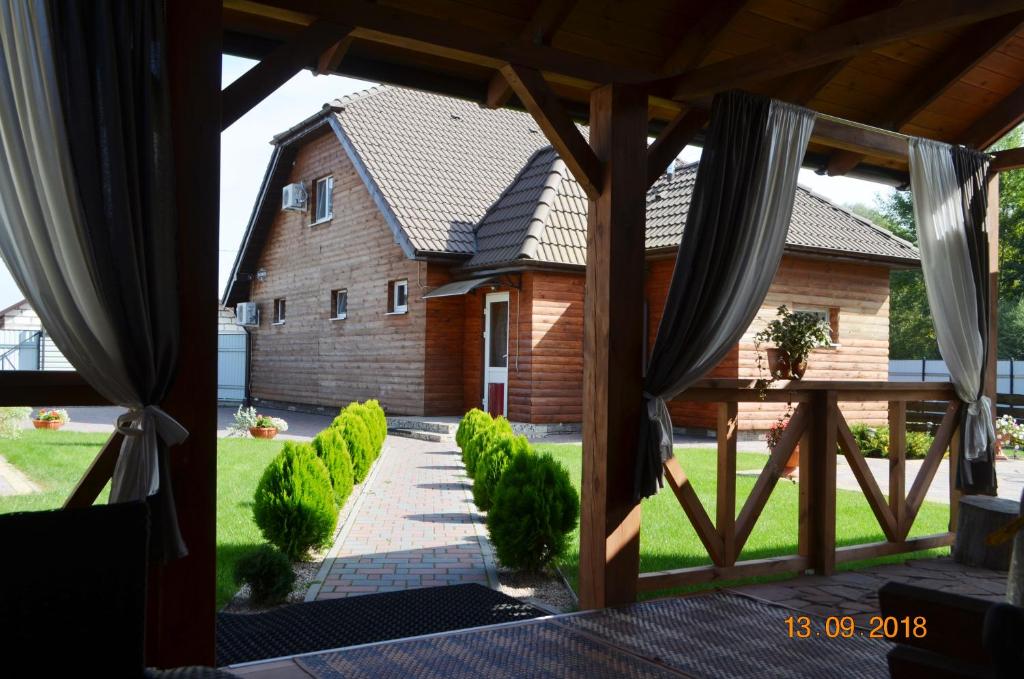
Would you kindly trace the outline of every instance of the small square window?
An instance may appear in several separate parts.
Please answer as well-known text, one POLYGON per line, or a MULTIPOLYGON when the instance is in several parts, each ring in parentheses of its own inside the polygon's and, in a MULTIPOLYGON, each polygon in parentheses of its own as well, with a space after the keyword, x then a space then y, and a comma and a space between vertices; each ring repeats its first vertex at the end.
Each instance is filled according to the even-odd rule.
POLYGON ((796 309, 794 310, 812 314, 818 317, 827 324, 829 328, 830 342, 831 346, 839 346, 839 317, 840 307, 830 307, 827 309, 816 308, 796 309))
POLYGON ((404 279, 389 282, 388 313, 395 314, 403 314, 408 312, 408 281, 404 279))
POLYGON ((335 320, 339 320, 347 318, 347 289, 333 290, 331 296, 331 318, 335 320))
POLYGON ((274 300, 274 307, 273 324, 282 324, 285 322, 286 314, 286 302, 285 298, 278 298, 274 300))
POLYGON ((314 181, 313 194, 313 205, 314 207, 312 224, 316 224, 330 220, 333 215, 332 204, 333 176, 325 176, 314 181))

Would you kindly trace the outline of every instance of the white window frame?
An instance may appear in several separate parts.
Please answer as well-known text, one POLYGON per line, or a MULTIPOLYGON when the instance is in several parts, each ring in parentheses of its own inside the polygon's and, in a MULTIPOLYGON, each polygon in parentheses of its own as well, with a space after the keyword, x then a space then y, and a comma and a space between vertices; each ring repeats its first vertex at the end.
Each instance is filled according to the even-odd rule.
POLYGON ((273 299, 273 320, 272 325, 283 325, 286 320, 286 298, 282 297, 273 299))
MULTIPOLYGON (((795 305, 792 307, 794 312, 812 313, 821 316, 829 327, 831 328, 831 307, 799 307, 795 305)), ((832 349, 841 348, 841 344, 830 339, 829 344, 818 348, 827 349, 832 349)))
POLYGON ((408 304, 409 296, 408 279, 399 279, 391 282, 389 286, 390 287, 391 297, 389 301, 389 315, 396 315, 408 313, 408 304), (398 304, 400 287, 405 290, 405 304, 398 304))
POLYGON ((313 219, 310 225, 316 225, 330 221, 333 217, 333 175, 328 175, 314 180, 313 185, 313 207, 312 205, 313 219), (320 215, 321 195, 326 195, 325 214, 320 215))
POLYGON ((347 318, 347 288, 343 288, 332 291, 332 305, 331 314, 332 312, 331 320, 343 320, 347 318), (344 294, 345 302, 345 311, 340 313, 338 310, 338 300, 344 294))

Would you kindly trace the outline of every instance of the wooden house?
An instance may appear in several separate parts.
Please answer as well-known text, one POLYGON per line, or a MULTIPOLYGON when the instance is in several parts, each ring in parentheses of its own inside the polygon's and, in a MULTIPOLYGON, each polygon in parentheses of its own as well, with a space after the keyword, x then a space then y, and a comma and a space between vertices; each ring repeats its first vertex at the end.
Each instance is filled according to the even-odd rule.
MULTIPOLYGON (((587 195, 529 115, 506 110, 488 110, 461 100, 394 87, 381 87, 338 101, 274 139, 274 152, 224 298, 225 304, 257 303, 261 321, 251 329, 251 394, 265 404, 333 409, 353 399, 379 398, 390 415, 457 415, 478 406, 517 422, 546 426, 580 423, 582 416, 584 271, 586 262, 587 195), (308 199, 305 210, 282 210, 283 190, 298 183, 308 199)), ((820 313, 832 326, 834 344, 813 354, 808 378, 879 381, 887 379, 889 271, 918 265, 914 247, 803 187, 797 193, 784 259, 759 315, 735 350, 709 376, 759 378, 753 335, 781 306, 820 313)), ((654 342, 687 212, 697 165, 673 166, 648 190, 645 295, 646 337, 654 342)), ((673 403, 674 424, 681 427, 714 428, 713 404, 673 403)), ((743 428, 765 429, 782 412, 780 404, 744 404, 743 428)), ((846 405, 850 421, 885 422, 885 403, 859 402, 846 405)))

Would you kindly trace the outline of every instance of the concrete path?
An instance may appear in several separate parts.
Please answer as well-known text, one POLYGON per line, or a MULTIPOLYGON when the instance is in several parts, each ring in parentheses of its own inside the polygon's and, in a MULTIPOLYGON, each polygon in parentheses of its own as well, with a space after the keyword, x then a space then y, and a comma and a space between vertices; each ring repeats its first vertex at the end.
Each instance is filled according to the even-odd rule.
POLYGON ((369 593, 473 582, 497 587, 497 574, 482 516, 478 514, 472 501, 470 480, 465 476, 460 454, 452 443, 434 443, 388 436, 384 451, 371 472, 316 580, 306 600, 336 598, 369 593))
MULTIPOLYGON (((1010 460, 996 461, 996 471, 999 497, 1019 501, 1024 487, 1024 460, 1010 460)), ((949 462, 944 462, 939 467, 926 495, 926 500, 949 505, 949 462)), ((859 491, 860 487, 845 457, 840 456, 837 461, 837 488, 859 491)), ((878 458, 865 458, 883 494, 888 494, 889 483, 888 479, 889 469, 889 460, 878 458)), ((907 460, 906 465, 906 488, 908 493, 922 465, 923 460, 907 460)))
POLYGON ((41 492, 40 487, 30 479, 22 472, 11 464, 0 454, 0 496, 5 496, 22 495, 41 492))

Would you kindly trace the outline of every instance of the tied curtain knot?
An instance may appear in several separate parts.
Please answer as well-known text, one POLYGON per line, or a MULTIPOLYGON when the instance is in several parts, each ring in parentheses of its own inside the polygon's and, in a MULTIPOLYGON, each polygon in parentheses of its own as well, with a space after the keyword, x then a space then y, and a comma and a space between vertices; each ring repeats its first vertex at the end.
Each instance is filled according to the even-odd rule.
POLYGON ((645 391, 643 395, 646 403, 646 413, 659 450, 662 465, 673 456, 673 429, 671 417, 666 401, 662 398, 645 391))
POLYGON ((992 401, 989 397, 983 395, 973 401, 966 402, 967 410, 965 425, 963 448, 965 459, 972 461, 986 458, 986 451, 996 442, 996 434, 993 421, 992 401))
POLYGON ((132 409, 118 417, 116 431, 125 437, 112 479, 111 502, 120 502, 142 500, 156 493, 160 487, 159 464, 158 456, 160 443, 167 447, 182 443, 188 437, 188 431, 176 420, 158 406, 149 405, 132 409))

